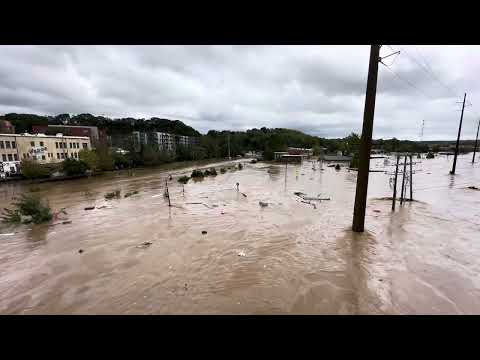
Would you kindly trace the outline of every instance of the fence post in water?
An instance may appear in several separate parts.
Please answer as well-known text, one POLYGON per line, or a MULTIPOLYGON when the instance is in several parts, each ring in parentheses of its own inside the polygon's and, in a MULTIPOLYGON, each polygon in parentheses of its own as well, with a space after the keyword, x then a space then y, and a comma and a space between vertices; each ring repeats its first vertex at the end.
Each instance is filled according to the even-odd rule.
POLYGON ((400 158, 398 154, 397 156, 396 167, 395 171, 394 186, 392 201, 392 211, 396 210, 395 209, 396 197, 397 184, 398 170, 399 160, 400 158))
POLYGON ((401 195, 400 200, 400 204, 403 205, 404 197, 405 179, 406 168, 407 160, 407 155, 405 155, 404 158, 404 164, 402 180, 401 195))
POLYGON ((166 195, 168 199, 169 207, 171 207, 170 197, 169 194, 168 186, 168 182, 167 179, 165 183, 166 189, 166 195))
POLYGON ((413 199, 413 181, 412 183, 413 177, 413 167, 412 160, 412 156, 410 153, 410 201, 414 200, 413 199))

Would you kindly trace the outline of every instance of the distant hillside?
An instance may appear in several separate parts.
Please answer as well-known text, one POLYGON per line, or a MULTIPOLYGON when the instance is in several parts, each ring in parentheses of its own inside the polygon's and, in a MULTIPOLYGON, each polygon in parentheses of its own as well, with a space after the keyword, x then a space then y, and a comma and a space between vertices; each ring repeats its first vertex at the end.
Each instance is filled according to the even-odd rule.
POLYGON ((64 124, 90 126, 95 126, 106 129, 108 135, 119 135, 128 134, 134 131, 153 131, 173 133, 180 135, 193 136, 201 136, 198 131, 179 120, 175 120, 163 119, 154 117, 150 119, 142 119, 128 118, 112 119, 101 116, 95 116, 91 114, 81 114, 73 116, 69 114, 62 114, 55 116, 43 116, 32 114, 22 114, 10 113, 3 116, 4 119, 10 121, 15 127, 17 133, 32 131, 32 125, 60 124, 64 124))

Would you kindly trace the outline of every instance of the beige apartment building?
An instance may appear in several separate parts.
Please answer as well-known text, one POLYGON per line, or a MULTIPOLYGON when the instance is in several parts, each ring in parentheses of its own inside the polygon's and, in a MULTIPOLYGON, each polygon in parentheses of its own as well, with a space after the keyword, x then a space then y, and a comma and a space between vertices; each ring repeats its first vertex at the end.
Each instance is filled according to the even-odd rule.
POLYGON ((40 134, 0 134, 0 161, 20 161, 23 159, 29 159, 43 164, 60 162, 67 158, 79 159, 78 153, 83 149, 91 149, 90 137, 64 136, 58 133, 57 136, 40 134))

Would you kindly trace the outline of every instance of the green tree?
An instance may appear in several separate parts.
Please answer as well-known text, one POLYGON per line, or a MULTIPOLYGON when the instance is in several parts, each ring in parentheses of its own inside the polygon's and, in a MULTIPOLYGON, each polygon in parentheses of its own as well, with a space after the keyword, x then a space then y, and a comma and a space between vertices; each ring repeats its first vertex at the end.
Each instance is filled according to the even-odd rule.
POLYGON ((26 159, 23 159, 20 164, 20 168, 21 172, 27 179, 44 178, 48 177, 52 174, 52 169, 45 165, 40 164, 34 161, 26 159))
POLYGON ((98 161, 98 157, 95 151, 94 150, 82 149, 79 153, 79 159, 86 163, 89 169, 93 171, 98 171, 99 167, 98 161))
POLYGON ((66 158, 62 163, 62 169, 65 174, 69 176, 77 175, 81 175, 85 174, 88 168, 88 164, 85 162, 81 160, 77 160, 69 158, 66 158))

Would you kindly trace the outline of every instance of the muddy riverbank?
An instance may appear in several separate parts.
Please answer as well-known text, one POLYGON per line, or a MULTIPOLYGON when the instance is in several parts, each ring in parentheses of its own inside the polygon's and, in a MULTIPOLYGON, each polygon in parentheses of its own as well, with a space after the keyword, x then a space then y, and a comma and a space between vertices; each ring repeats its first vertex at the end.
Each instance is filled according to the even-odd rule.
MULTIPOLYGON (((71 224, 0 226, 0 314, 355 314, 480 313, 480 245, 476 243, 480 229, 480 191, 468 189, 468 185, 480 185, 479 164, 471 165, 469 155, 459 157, 456 176, 448 175, 453 157, 442 157, 421 161, 414 176, 414 198, 420 201, 405 204, 392 214, 390 201, 379 199, 392 195, 388 175, 381 172, 371 173, 365 234, 356 234, 350 231, 357 172, 317 165, 314 171, 310 162, 298 165, 246 164, 243 170, 234 170, 198 181, 191 181, 183 188, 175 179, 169 183, 172 208, 163 196, 165 179, 171 174, 175 177, 190 173, 193 168, 143 169, 63 182, 38 184, 37 193, 46 198, 54 209, 66 208, 71 224), (118 189, 122 192, 139 191, 135 196, 108 201, 104 200, 104 194, 118 189), (332 200, 316 201, 316 209, 293 194, 299 191, 314 197, 330 197, 332 200), (95 210, 83 210, 89 206, 97 206, 95 210)), ((13 197, 29 189, 27 183, 0 184, 0 200, 3 208, 11 203, 13 197)), ((383 169, 384 159, 372 160, 372 169, 383 169)))

